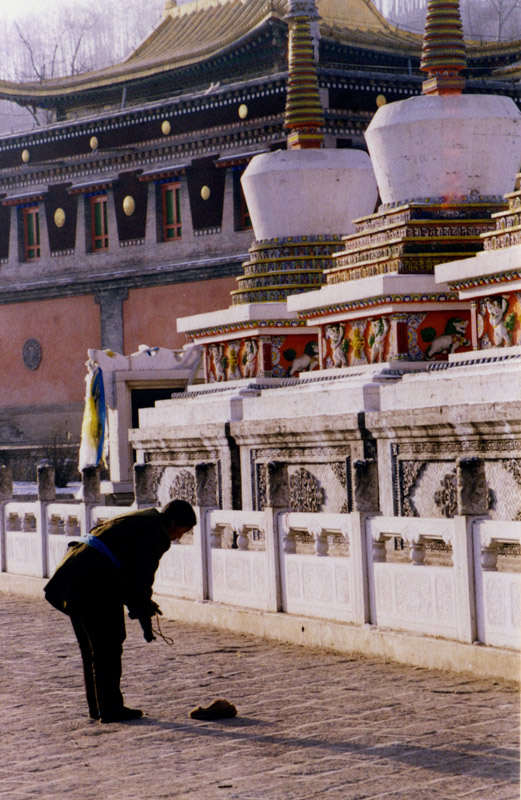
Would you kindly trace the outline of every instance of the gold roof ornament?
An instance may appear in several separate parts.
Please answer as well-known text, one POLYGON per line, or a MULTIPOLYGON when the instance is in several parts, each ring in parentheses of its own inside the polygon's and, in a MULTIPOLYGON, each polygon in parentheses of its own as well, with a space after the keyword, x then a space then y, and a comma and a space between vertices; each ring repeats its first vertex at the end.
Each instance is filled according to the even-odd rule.
POLYGON ((292 149, 316 149, 322 147, 323 139, 324 114, 319 92, 316 64, 318 56, 318 40, 319 36, 318 23, 319 17, 314 0, 290 0, 287 18, 290 27, 289 38, 289 71, 284 126, 287 132, 288 147, 292 149))
POLYGON ((423 94, 447 95, 461 93, 465 85, 465 79, 459 74, 467 67, 465 47, 459 0, 428 0, 421 64, 420 69, 428 74, 428 79, 423 84, 423 94))

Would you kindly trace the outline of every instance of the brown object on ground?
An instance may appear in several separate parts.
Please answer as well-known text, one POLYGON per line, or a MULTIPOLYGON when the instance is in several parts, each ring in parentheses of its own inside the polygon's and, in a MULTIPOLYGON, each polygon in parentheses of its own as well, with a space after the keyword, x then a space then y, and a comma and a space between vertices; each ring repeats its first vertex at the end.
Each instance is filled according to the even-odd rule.
POLYGON ((191 710, 189 718, 203 720, 210 720, 235 717, 237 714, 236 706, 225 699, 220 698, 215 700, 207 707, 198 706, 198 707, 191 710))

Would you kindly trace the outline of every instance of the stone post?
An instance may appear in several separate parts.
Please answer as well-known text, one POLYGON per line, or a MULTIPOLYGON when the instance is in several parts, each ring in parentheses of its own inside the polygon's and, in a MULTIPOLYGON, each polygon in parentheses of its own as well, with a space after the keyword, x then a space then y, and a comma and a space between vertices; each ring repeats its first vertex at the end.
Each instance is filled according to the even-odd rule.
POLYGON ((134 464, 134 484, 135 506, 139 508, 155 507, 157 500, 156 496, 155 473, 153 465, 147 464, 134 464))
POLYGON ((275 612, 282 611, 282 593, 280 551, 279 537, 283 514, 290 509, 289 479, 287 463, 273 461, 267 464, 266 471, 266 528, 265 533, 269 580, 268 593, 268 610, 275 612))
POLYGON ((0 503, 12 500, 13 494, 13 484, 11 471, 6 465, 0 465, 0 503))
POLYGON ((101 504, 100 481, 100 474, 99 467, 94 467, 90 466, 82 469, 82 489, 83 499, 81 509, 80 531, 82 535, 89 534, 91 527, 91 510, 93 506, 101 504))
POLYGON ((196 584, 199 588, 197 599, 203 601, 209 599, 209 586, 208 565, 212 547, 220 547, 221 531, 211 532, 208 521, 211 508, 219 508, 219 482, 217 466, 215 463, 200 463, 195 465, 195 489, 198 523, 194 526, 193 537, 193 544, 196 555, 195 562, 195 568, 198 572, 196 584))
POLYGON ((488 514, 488 490, 485 472, 485 464, 482 458, 461 458, 456 461, 457 483, 457 497, 458 515, 465 516, 482 516, 488 514))
POLYGON ((458 516, 454 518, 454 533, 452 545, 453 551, 453 567, 455 578, 455 599, 456 617, 459 640, 469 643, 475 642, 477 638, 477 618, 476 595, 473 543, 473 518, 458 516))
POLYGON ((13 495, 13 486, 11 470, 4 465, 0 465, 0 572, 6 571, 6 537, 5 504, 11 500, 13 495))
POLYGON ((56 499, 55 478, 55 469, 50 463, 42 462, 37 468, 37 473, 38 499, 42 502, 52 502, 56 499))
POLYGON ((93 467, 89 466, 82 470, 83 502, 87 504, 98 504, 101 502, 100 483, 100 472, 98 467, 93 467))
POLYGON ((53 466, 47 462, 42 462, 37 468, 37 487, 38 499, 35 505, 36 528, 40 535, 39 545, 40 551, 40 568, 42 577, 48 577, 48 537, 49 533, 47 515, 47 506, 56 499, 55 476, 55 470, 53 466))
POLYGON ((348 529, 350 553, 354 567, 353 604, 354 622, 361 625, 369 623, 371 619, 369 588, 369 566, 375 559, 375 544, 370 536, 366 536, 366 519, 369 514, 376 514, 380 511, 378 461, 370 458, 353 461, 351 470, 353 497, 353 511, 349 516, 350 523, 348 529))
POLYGON ((471 643, 477 639, 477 616, 474 559, 473 548, 473 517, 488 515, 488 489, 485 472, 485 463, 482 458, 459 458, 456 463, 457 487, 457 516, 454 521, 455 527, 453 546, 453 560, 456 580, 456 590, 458 630, 458 639, 471 643))

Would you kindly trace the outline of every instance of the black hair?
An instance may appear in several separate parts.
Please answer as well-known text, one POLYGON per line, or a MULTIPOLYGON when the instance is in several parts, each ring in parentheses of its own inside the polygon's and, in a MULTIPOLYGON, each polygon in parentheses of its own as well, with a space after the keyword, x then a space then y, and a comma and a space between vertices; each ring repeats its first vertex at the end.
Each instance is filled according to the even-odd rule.
POLYGON ((196 515, 190 503, 179 499, 174 499, 162 508, 161 512, 165 517, 168 523, 176 525, 180 527, 193 527, 196 523, 196 515))

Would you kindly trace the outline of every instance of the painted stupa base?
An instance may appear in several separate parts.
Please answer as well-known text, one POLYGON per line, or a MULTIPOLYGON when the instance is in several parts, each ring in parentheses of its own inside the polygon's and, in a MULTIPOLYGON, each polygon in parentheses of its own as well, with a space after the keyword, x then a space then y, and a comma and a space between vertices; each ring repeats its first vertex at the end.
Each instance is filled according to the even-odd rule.
POLYGON ((323 272, 333 267, 333 253, 341 247, 342 236, 332 234, 328 236, 301 236, 278 238, 254 242, 250 249, 250 260, 243 263, 244 275, 237 278, 238 289, 231 293, 233 305, 248 303, 269 302, 283 302, 289 295, 308 291, 319 288, 324 283, 323 272))
POLYGON ((377 213, 355 220, 356 232, 343 238, 343 248, 335 254, 334 266, 325 272, 325 283, 334 284, 388 273, 407 274, 433 274, 437 264, 457 258, 472 257, 483 245, 482 234, 494 230, 495 224, 492 215, 507 208, 506 202, 500 197, 472 197, 455 203, 443 198, 434 198, 381 206, 377 213))
POLYGON ((471 337, 473 349, 488 350, 492 348, 521 347, 521 175, 518 174, 517 189, 505 196, 508 206, 507 210, 494 214, 495 229, 482 235, 484 250, 471 259, 450 262, 436 267, 436 278, 448 284, 451 291, 458 292, 460 298, 470 303, 471 311, 471 337))
POLYGON ((236 305, 224 310, 178 319, 178 330, 187 334, 190 339, 203 347, 204 381, 209 384, 263 378, 283 379, 319 369, 319 351, 318 330, 311 328, 294 313, 288 312, 286 303, 258 303, 236 305))
POLYGON ((365 365, 399 361, 418 365, 447 359, 449 354, 471 350, 471 316, 469 304, 461 300, 457 292, 451 292, 447 286, 437 284, 433 276, 415 276, 383 275, 358 281, 325 286, 318 292, 288 299, 288 308, 298 313, 300 319, 319 329, 319 369, 359 367, 365 365))

